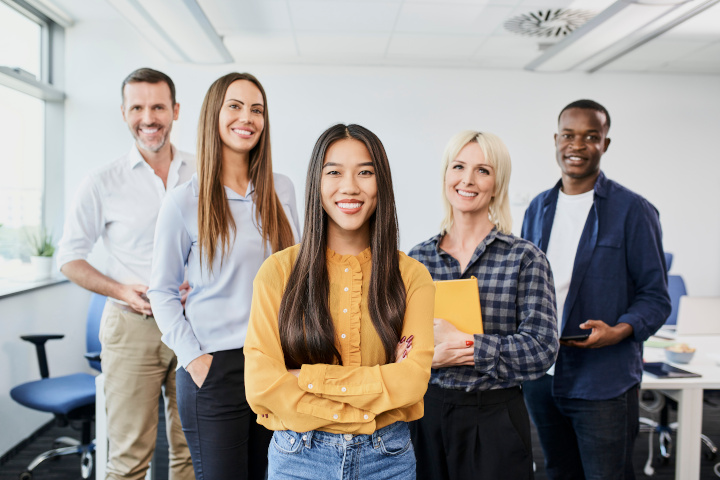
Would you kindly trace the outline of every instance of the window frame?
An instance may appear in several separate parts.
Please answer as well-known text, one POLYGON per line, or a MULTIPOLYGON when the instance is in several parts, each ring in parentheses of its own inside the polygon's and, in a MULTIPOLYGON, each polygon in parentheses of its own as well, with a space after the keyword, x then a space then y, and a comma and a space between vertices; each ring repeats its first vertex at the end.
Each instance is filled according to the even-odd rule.
MULTIPOLYGON (((39 79, 29 78, 9 66, 0 65, 0 84, 15 91, 40 99, 44 102, 43 149, 43 172, 41 202, 42 208, 40 223, 43 227, 52 232, 61 232, 64 218, 65 140, 65 116, 64 69, 65 29, 72 25, 72 20, 59 10, 52 10, 40 0, 0 0, 0 1, 41 26, 40 56, 41 61, 39 79)), ((41 287, 39 283, 51 285, 65 279, 59 275, 42 282, 15 283, 11 286, 3 285, 4 281, 0 279, 0 297, 34 289, 41 287)))

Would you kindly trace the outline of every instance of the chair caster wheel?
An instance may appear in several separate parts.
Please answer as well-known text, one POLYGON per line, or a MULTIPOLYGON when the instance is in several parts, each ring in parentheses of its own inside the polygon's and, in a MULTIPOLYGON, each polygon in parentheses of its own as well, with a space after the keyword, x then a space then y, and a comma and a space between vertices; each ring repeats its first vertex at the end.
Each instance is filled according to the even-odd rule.
POLYGON ((667 466, 669 463, 669 458, 666 457, 662 455, 657 455, 656 458, 656 460, 660 467, 661 466, 667 466))
POLYGON ((18 478, 20 479, 18 480, 31 480, 33 479, 33 475, 32 472, 28 471, 23 471, 25 472, 20 473, 18 478))
POLYGON ((709 461, 711 461, 715 460, 717 456, 717 452, 715 451, 706 451, 704 454, 705 459, 709 461))

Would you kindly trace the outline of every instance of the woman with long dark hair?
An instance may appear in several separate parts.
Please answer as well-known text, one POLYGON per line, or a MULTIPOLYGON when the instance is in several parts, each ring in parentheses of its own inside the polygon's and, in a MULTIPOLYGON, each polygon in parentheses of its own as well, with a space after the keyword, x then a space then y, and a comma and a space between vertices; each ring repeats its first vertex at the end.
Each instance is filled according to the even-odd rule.
POLYGON ((255 278, 251 316, 245 350, 247 370, 246 384, 248 400, 260 423, 275 432, 269 450, 269 479, 314 479, 351 478, 415 479, 415 459, 406 422, 423 416, 422 398, 426 389, 433 349, 432 326, 434 287, 426 268, 397 250, 398 230, 390 168, 382 143, 372 132, 358 125, 336 125, 323 133, 314 147, 307 175, 304 231, 301 244, 269 257, 255 278))
POLYGON ((265 258, 296 243, 299 229, 293 185, 287 177, 273 173, 267 99, 261 83, 251 74, 230 73, 214 82, 205 96, 198 126, 198 173, 191 181, 173 190, 167 197, 161 209, 156 229, 152 275, 148 294, 164 343, 174 350, 181 366, 177 373, 177 399, 181 420, 191 453, 196 479, 264 479, 271 432, 256 423, 245 397, 243 348, 249 319, 253 279, 265 258), (177 287, 182 281, 186 269, 190 290, 184 309, 177 287))
POLYGON ((425 264, 435 281, 477 278, 483 325, 475 334, 464 333, 444 319, 434 319, 435 348, 432 373, 425 399, 425 416, 410 426, 418 460, 418 478, 430 480, 468 479, 531 479, 533 472, 529 418, 520 388, 521 382, 542 376, 553 363, 558 351, 554 290, 551 271, 542 251, 529 242, 512 235, 508 191, 511 169, 509 152, 498 136, 488 132, 463 131, 453 137, 446 146, 442 164, 443 204, 446 212, 439 234, 413 248, 408 255, 425 264))

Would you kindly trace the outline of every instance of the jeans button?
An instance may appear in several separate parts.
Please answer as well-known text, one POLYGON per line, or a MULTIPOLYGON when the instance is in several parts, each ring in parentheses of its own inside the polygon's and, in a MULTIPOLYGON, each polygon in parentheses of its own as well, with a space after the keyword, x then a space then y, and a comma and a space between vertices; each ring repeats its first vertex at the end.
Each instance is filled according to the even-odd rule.
POLYGON ((348 441, 352 440, 353 436, 352 434, 344 434, 343 436, 346 441, 348 441))

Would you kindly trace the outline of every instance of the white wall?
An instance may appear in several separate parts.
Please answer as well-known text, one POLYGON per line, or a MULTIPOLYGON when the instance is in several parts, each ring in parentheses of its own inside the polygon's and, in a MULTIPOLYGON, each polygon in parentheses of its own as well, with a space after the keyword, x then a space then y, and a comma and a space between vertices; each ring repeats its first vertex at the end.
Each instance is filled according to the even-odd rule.
POLYGON ((83 355, 85 351, 85 321, 90 294, 73 284, 65 283, 0 299, 0 368, 0 456, 27 437, 38 428, 53 418, 51 414, 39 413, 15 403, 10 397, 9 392, 14 386, 41 378, 34 344, 20 340, 20 335, 31 334, 65 334, 65 339, 47 341, 46 346, 50 376, 57 376, 82 372, 93 373, 83 355))
MULTIPOLYGON (((592 98, 604 104, 612 114, 611 147, 601 163, 607 175, 648 198, 660 210, 666 249, 675 253, 674 271, 684 275, 692 295, 720 295, 720 249, 714 248, 720 237, 720 191, 716 180, 720 175, 720 157, 716 144, 720 101, 719 76, 611 74, 536 74, 525 72, 449 69, 272 66, 243 64, 203 67, 167 63, 123 21, 104 21, 77 24, 67 34, 66 195, 71 195, 81 176, 92 167, 106 162, 127 151, 132 141, 119 113, 119 84, 132 69, 148 65, 166 72, 176 81, 181 111, 173 132, 173 141, 182 148, 194 152, 197 116, 206 88, 219 76, 232 70, 254 72, 268 91, 275 170, 289 175, 295 181, 299 203, 303 202, 305 172, 311 149, 320 133, 335 122, 359 123, 373 130, 384 142, 392 165, 401 227, 401 247, 405 250, 436 233, 441 214, 438 162, 447 139, 458 130, 469 128, 491 131, 505 139, 513 158, 512 195, 530 197, 552 186, 559 177, 552 140, 560 108, 577 98, 592 98)), ((515 206, 517 232, 525 207, 515 206)))

